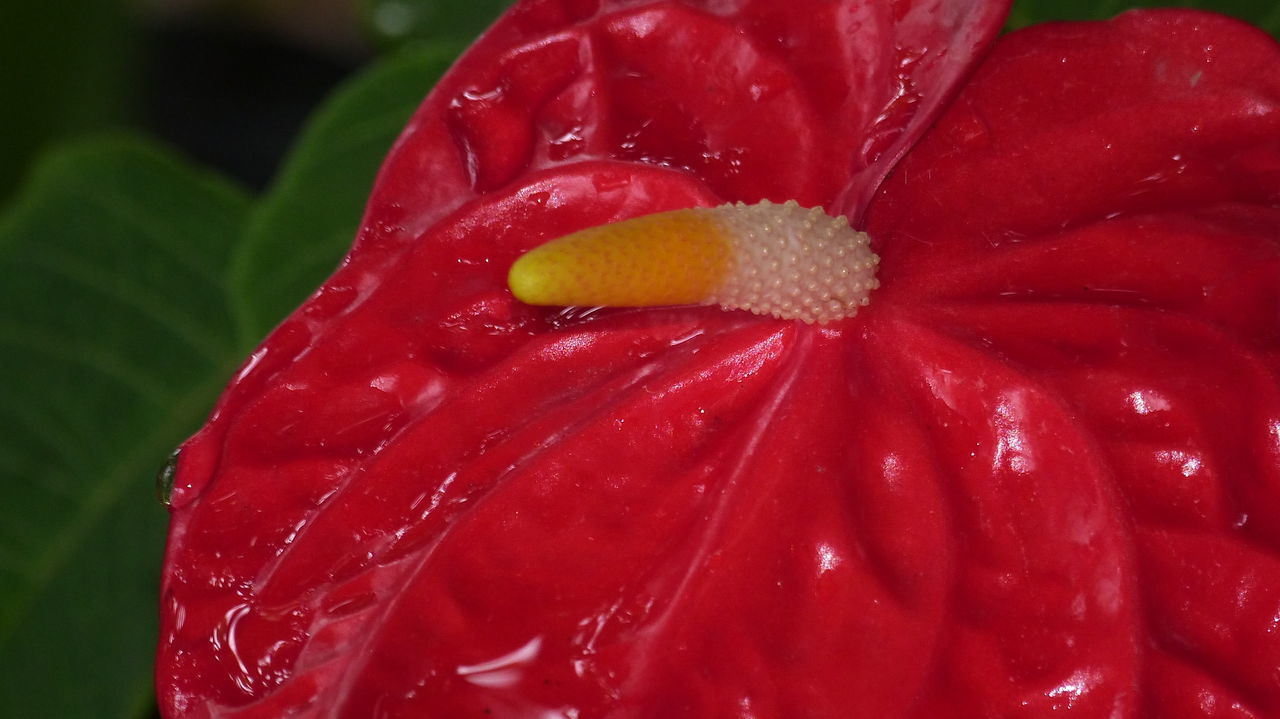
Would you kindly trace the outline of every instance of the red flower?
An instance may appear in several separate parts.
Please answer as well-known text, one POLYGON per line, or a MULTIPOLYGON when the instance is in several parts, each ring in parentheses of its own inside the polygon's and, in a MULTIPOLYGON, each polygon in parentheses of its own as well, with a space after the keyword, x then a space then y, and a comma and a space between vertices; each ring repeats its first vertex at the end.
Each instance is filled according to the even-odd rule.
POLYGON ((1280 716, 1280 49, 1261 32, 1217 16, 1187 12, 1131 12, 1109 23, 1047 25, 1001 38, 961 90, 1004 18, 1002 1, 667 0, 526 0, 482 38, 429 97, 387 160, 354 250, 339 272, 259 348, 180 460, 165 581, 158 682, 167 717, 1150 717, 1280 716), (518 304, 505 287, 506 270, 524 250, 577 229, 659 210, 764 199, 823 206, 869 232, 883 261, 871 305, 854 318, 818 327, 703 307, 555 311, 518 304))

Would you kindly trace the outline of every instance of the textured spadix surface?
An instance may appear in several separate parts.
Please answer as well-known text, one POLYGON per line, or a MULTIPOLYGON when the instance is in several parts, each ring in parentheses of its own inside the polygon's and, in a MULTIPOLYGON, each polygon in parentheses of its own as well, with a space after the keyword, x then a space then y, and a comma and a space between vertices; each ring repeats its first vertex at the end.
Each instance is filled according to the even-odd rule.
POLYGON ((878 286, 874 272, 879 260, 870 250, 868 235, 854 231, 845 217, 831 217, 819 207, 803 209, 794 200, 779 204, 764 200, 756 204, 736 203, 710 208, 692 208, 656 213, 588 228, 536 247, 513 264, 507 280, 515 298, 528 304, 554 306, 655 307, 684 304, 714 305, 784 319, 823 323, 849 318, 869 303, 871 291, 878 286))
POLYGON ((1280 706, 1280 63, 1273 40, 1220 17, 1174 12, 1129 14, 1107 24, 1045 26, 1004 37, 950 105, 958 84, 1001 23, 1002 2, 658 2, 539 0, 519 4, 441 81, 387 161, 352 256, 252 357, 179 461, 165 579, 158 682, 167 717, 1147 717, 1276 717, 1280 706), (867 229, 882 260, 876 299, 855 318, 821 327, 708 308, 558 311, 517 304, 504 287, 507 268, 527 248, 585 227, 662 210, 766 199, 827 207, 867 229))

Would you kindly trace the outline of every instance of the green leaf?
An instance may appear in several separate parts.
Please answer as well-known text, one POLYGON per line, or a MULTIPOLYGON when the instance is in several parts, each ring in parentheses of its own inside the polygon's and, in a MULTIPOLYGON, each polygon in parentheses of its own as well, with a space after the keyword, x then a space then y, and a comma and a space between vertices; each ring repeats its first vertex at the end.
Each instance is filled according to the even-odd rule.
POLYGON ((458 44, 458 49, 470 42, 484 30, 511 4, 513 0, 472 0, 465 2, 442 0, 363 0, 363 15, 367 26, 378 41, 392 47, 411 41, 449 42, 458 44))
POLYGON ((1183 7, 1214 11, 1234 16, 1261 27, 1274 35, 1280 36, 1280 4, 1273 0, 1095 0, 1084 2, 1077 0, 1016 0, 1008 20, 1009 29, 1021 28, 1034 23, 1058 20, 1086 20, 1107 19, 1129 9, 1144 7, 1183 7))
POLYGON ((4 79, 0 86, 0 171, 0 202, 14 189, 28 163, 45 144, 71 134, 114 126, 127 117, 130 104, 130 79, 135 62, 135 29, 121 0, 59 0, 55 2, 34 2, 30 0, 10 0, 0 3, 0 67, 4 67, 4 79))
POLYGON ((370 69, 339 92, 313 120, 268 196, 254 207, 241 191, 137 140, 108 139, 77 143, 46 157, 0 222, 0 374, 8 378, 0 408, 0 706, 6 716, 135 717, 151 708, 158 576, 167 517, 154 498, 153 480, 171 448, 198 426, 247 348, 320 282, 350 245, 376 169, 408 118, 453 56, 445 50, 417 50, 370 69))
POLYGON ((0 708, 12 717, 135 717, 150 706, 159 569, 167 516, 154 497, 153 477, 174 445, 197 427, 240 357, 228 308, 225 269, 248 212, 248 200, 237 190, 139 141, 107 139, 74 144, 44 159, 0 223, 0 373, 5 379, 0 411, 0 708))
POLYGON ((242 323, 248 333, 242 344, 246 350, 323 282, 351 246, 379 166, 410 117, 454 57, 451 47, 427 46, 410 50, 370 68, 339 89, 313 117, 265 198, 254 211, 246 239, 235 260, 231 283, 242 323))

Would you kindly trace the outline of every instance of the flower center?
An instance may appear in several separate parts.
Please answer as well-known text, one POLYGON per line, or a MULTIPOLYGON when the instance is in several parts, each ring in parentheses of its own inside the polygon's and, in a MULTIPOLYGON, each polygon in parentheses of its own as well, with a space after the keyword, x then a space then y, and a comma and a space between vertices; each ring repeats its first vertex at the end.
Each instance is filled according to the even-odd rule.
POLYGON ((831 218, 819 208, 803 209, 793 200, 780 205, 766 201, 753 205, 737 204, 663 212, 590 228, 549 242, 520 257, 511 268, 507 282, 517 299, 532 305, 643 307, 688 304, 712 304, 780 318, 823 323, 854 316, 878 284, 874 273, 880 258, 870 251, 868 235, 853 230, 844 217, 831 218))

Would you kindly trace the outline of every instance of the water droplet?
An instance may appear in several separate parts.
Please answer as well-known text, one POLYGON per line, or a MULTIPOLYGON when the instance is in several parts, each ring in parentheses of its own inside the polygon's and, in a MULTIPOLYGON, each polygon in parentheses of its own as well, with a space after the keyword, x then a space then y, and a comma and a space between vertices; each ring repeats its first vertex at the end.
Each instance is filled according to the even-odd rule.
POLYGON ((583 135, 583 126, 576 125, 550 141, 548 151, 550 159, 557 161, 561 161, 573 156, 580 154, 585 150, 586 141, 583 135))
POLYGON ((157 498, 166 507, 170 506, 171 497, 175 481, 181 448, 174 450, 156 475, 155 488, 157 498))

